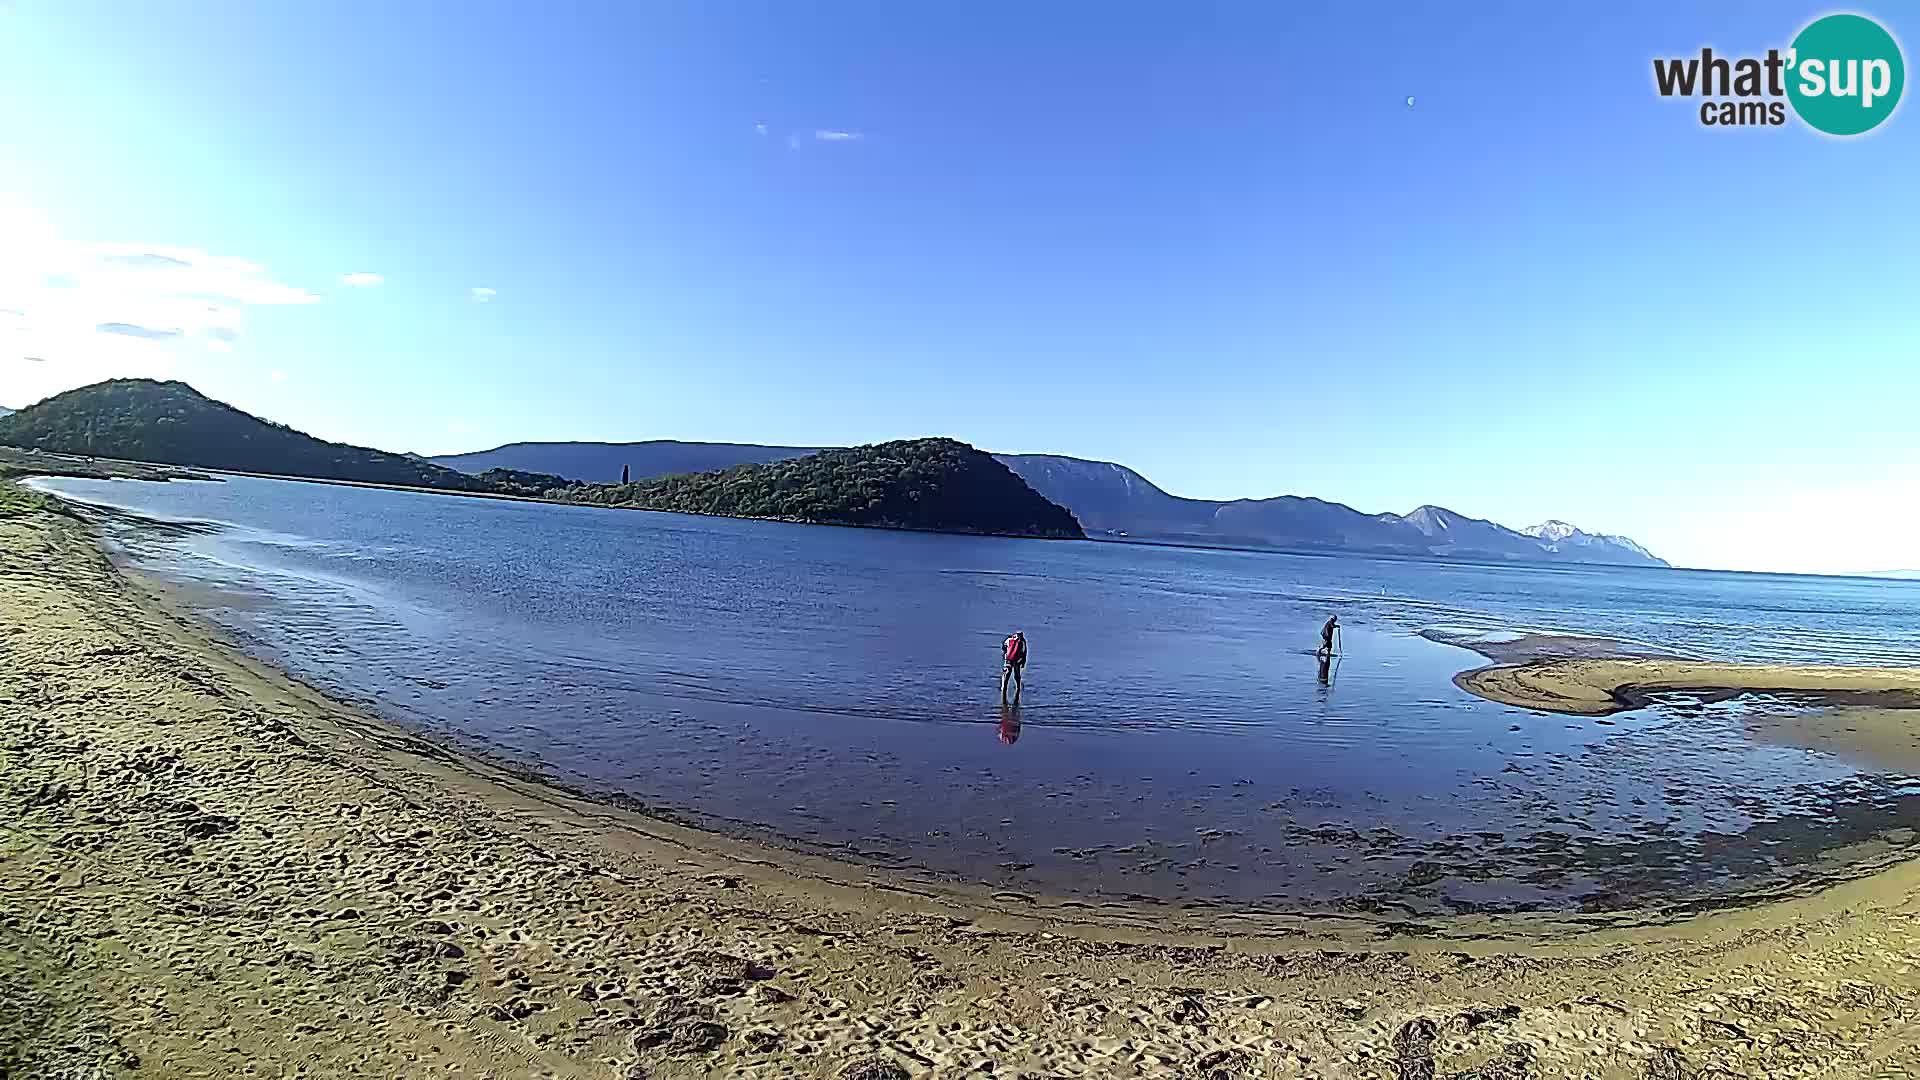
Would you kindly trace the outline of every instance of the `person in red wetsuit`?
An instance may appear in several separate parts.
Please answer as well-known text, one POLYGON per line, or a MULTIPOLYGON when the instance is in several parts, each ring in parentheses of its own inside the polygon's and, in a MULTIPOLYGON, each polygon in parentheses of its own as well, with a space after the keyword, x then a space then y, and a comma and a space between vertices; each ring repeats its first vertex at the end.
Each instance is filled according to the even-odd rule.
POLYGON ((1023 673, 1028 654, 1026 640, 1022 631, 1016 631, 1003 642, 1003 672, 1000 686, 1003 705, 1009 700, 1007 694, 1010 678, 1014 687, 1013 701, 1018 703, 1023 686, 1023 673))

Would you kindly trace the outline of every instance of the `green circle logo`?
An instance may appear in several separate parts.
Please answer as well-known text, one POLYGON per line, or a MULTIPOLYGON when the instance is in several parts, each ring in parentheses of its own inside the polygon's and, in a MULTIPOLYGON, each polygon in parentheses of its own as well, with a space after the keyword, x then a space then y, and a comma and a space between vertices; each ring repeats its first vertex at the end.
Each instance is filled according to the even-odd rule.
POLYGON ((1796 113, 1810 126, 1829 135, 1846 136, 1858 135, 1879 126, 1897 107, 1904 85, 1904 61, 1898 45, 1890 33, 1873 20, 1856 14, 1836 14, 1823 17, 1806 26, 1794 39, 1789 56, 1788 97, 1796 113))

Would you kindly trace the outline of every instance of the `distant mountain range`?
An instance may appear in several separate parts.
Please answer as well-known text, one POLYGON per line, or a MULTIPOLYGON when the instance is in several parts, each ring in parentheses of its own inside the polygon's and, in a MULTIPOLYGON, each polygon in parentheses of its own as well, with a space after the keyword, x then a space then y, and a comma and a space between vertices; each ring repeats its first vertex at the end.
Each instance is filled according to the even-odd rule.
MULTIPOLYGON (((1364 513, 1343 504, 1299 496, 1223 501, 1191 499, 1170 495, 1125 465, 1054 455, 999 454, 994 456, 1044 497, 1070 510, 1088 534, 1111 538, 1211 545, 1348 551, 1497 560, 1666 566, 1664 562, 1627 537, 1588 533, 1556 519, 1521 532, 1435 506, 1423 506, 1406 515, 1364 513)), ((624 467, 633 479, 786 460, 820 452, 814 448, 658 440, 632 443, 515 443, 482 452, 434 457, 432 463, 462 470, 509 469, 598 483, 618 482, 624 467)))
POLYGON ((181 382, 113 380, 67 392, 15 412, 0 412, 0 443, 24 448, 225 470, 737 516, 952 531, 1069 537, 1084 531, 1106 539, 1537 562, 1667 565, 1626 537, 1588 533, 1555 519, 1521 532, 1434 505, 1403 514, 1365 514, 1343 504, 1302 496, 1216 501, 1173 497, 1124 465, 1054 455, 984 454, 954 440, 922 439, 845 450, 721 443, 518 443, 483 452, 428 459, 319 440, 205 397, 181 382))

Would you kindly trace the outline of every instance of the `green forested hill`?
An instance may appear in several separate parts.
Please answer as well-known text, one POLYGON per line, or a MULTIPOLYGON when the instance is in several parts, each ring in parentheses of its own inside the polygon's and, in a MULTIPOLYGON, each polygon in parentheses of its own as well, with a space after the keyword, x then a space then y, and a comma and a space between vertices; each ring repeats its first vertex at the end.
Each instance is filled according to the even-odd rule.
POLYGON ((514 474, 504 486, 499 477, 469 476, 414 457, 324 441, 251 415, 206 397, 180 381, 112 380, 69 391, 0 418, 0 444, 43 451, 288 476, 476 492, 530 494, 566 483, 556 477, 539 477, 528 483, 528 474, 514 474))
POLYGON ((1079 538, 1083 535, 1072 514, 1041 496, 993 457, 951 439, 922 439, 835 450, 799 459, 705 473, 657 477, 634 484, 584 484, 545 474, 497 468, 473 476, 412 456, 326 442, 207 398, 183 383, 114 379, 58 395, 0 419, 0 445, 58 453, 294 477, 418 487, 458 492, 517 495, 585 504, 821 523, 958 532, 1079 538))
POLYGON ((994 457, 954 439, 926 438, 831 450, 776 463, 744 465, 716 472, 658 477, 630 484, 588 485, 570 489, 565 498, 586 503, 732 516, 909 529, 1079 538, 1084 535, 1071 513, 1039 495, 994 457))

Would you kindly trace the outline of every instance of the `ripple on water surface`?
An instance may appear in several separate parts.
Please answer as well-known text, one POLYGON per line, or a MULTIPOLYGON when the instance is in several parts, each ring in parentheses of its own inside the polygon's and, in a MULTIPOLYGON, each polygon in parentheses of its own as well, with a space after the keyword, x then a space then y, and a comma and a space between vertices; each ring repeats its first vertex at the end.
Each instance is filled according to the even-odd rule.
POLYGON ((1911 779, 1878 763, 1756 734, 1751 713, 1792 703, 1671 701, 1599 721, 1528 712, 1469 697, 1449 680, 1477 657, 1418 635, 1433 626, 1494 640, 1521 630, 1604 635, 1688 655, 1883 663, 1920 654, 1920 585, 1598 568, 1535 568, 860 532, 237 479, 215 485, 43 481, 62 495, 220 528, 145 532, 112 525, 128 557, 154 573, 246 601, 203 600, 205 613, 252 652, 397 720, 733 831, 1022 890, 1321 908, 1404 910, 1613 907, 1791 880, 1836 843, 1899 833, 1920 811, 1911 779), (1023 708, 997 708, 998 639, 1019 627, 1033 644, 1023 708), (1323 667, 1311 653, 1321 619, 1341 613, 1343 655, 1323 667))

